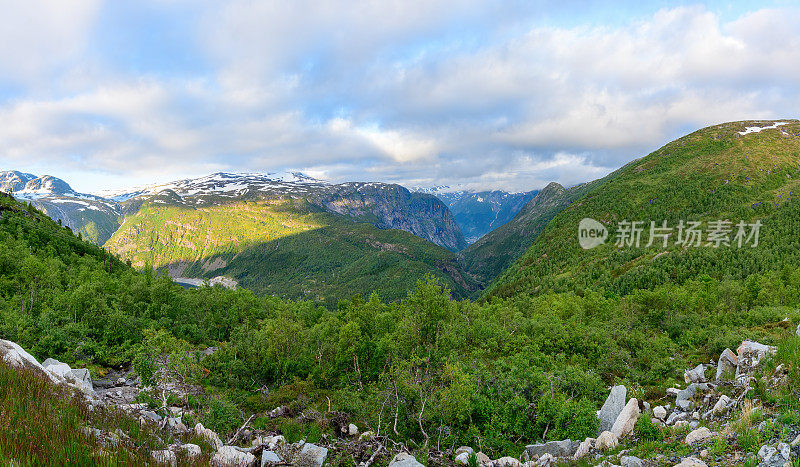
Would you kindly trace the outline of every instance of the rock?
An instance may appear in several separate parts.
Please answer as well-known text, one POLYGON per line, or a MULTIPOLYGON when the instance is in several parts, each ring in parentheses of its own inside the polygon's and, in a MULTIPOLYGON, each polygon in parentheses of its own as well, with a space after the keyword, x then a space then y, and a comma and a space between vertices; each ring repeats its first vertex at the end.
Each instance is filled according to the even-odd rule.
POLYGON ((10 365, 21 368, 27 368, 45 376, 55 383, 64 383, 61 379, 49 372, 32 356, 17 344, 7 340, 0 340, 0 358, 10 365))
POLYGON ((555 460, 553 456, 549 453, 545 453, 545 454, 541 456, 535 464, 536 466, 541 467, 550 467, 554 465, 555 464, 555 460))
POLYGON ((49 357, 42 365, 47 371, 68 383, 73 385, 84 393, 90 395, 94 394, 94 390, 88 370, 84 369, 74 370, 68 365, 60 362, 49 357))
POLYGON ((490 465, 491 464, 491 460, 486 454, 482 452, 478 452, 476 455, 476 459, 479 465, 486 466, 490 465))
POLYGON ((679 392, 676 396, 676 406, 679 407, 685 411, 691 410, 687 407, 693 407, 694 403, 691 403, 691 399, 696 395, 697 391, 705 392, 708 391, 710 387, 707 383, 692 383, 685 389, 679 392))
POLYGON ((680 463, 675 465, 675 467, 707 467, 707 464, 701 460, 695 457, 688 457, 683 459, 680 463))
POLYGON ((677 411, 673 411, 669 416, 666 422, 667 425, 673 425, 679 421, 685 420, 689 418, 689 415, 686 413, 677 411))
POLYGON ((620 460, 621 467, 643 467, 643 462, 640 458, 633 456, 622 456, 620 460))
POLYGON ((270 411, 268 415, 272 418, 275 418, 284 416, 287 412, 287 408, 284 406, 280 406, 270 411))
POLYGON ((177 467, 177 458, 174 452, 167 450, 160 450, 158 451, 152 451, 151 456, 157 464, 164 465, 168 465, 172 467, 177 467))
POLYGON ((777 452, 777 449, 771 446, 765 445, 763 446, 762 446, 758 452, 758 457, 763 460, 764 459, 770 456, 776 452, 777 452))
POLYGON ((202 454, 202 450, 199 445, 193 444, 184 444, 179 447, 180 450, 184 451, 188 460, 197 462, 201 458, 202 454))
POLYGON ((777 351, 776 347, 762 344, 753 341, 745 340, 741 344, 737 350, 738 358, 738 363, 736 373, 737 380, 742 375, 749 375, 758 365, 763 358, 767 356, 772 355, 777 351))
POLYGON ((666 393, 669 396, 677 396, 677 395, 680 391, 680 389, 672 387, 673 388, 667 388, 666 393))
POLYGON ((218 435, 213 431, 204 427, 201 423, 197 423, 194 429, 195 434, 196 434, 207 442, 216 450, 220 449, 223 445, 223 444, 218 435))
POLYGON ((686 420, 679 420, 675 422, 674 427, 676 430, 680 430, 690 425, 688 421, 686 420))
POLYGON ((456 455, 454 459, 455 464, 458 465, 467 466, 469 463, 469 459, 470 453, 468 452, 461 452, 456 455))
POLYGON ((455 455, 457 456, 463 453, 465 453, 469 454, 474 453, 474 452, 473 448, 466 446, 462 446, 457 449, 456 448, 455 455))
POLYGON ((693 420, 700 420, 700 416, 699 412, 695 411, 696 412, 693 412, 691 416, 693 420))
POLYGON ((701 383, 706 381, 705 372, 707 366, 700 364, 693 369, 685 370, 684 375, 684 379, 686 383, 701 383))
POLYGON ((790 461, 791 453, 791 449, 789 445, 785 443, 779 443, 777 448, 765 445, 761 447, 758 453, 758 457, 763 460, 759 465, 759 467, 781 467, 790 461))
POLYGON ((676 406, 682 410, 686 412, 687 412, 691 411, 694 407, 694 403, 690 400, 680 400, 676 402, 676 406))
MULTIPOLYGON (((328 449, 309 443, 303 445, 300 453, 295 460, 294 464, 299 467, 321 467, 327 458, 328 453, 328 449)), ((403 466, 407 467, 411 466, 403 466)))
POLYGON ((791 447, 795 447, 800 445, 800 434, 798 434, 798 436, 790 443, 791 447))
POLYGON ((581 442, 573 457, 576 461, 586 456, 589 452, 594 446, 596 439, 594 438, 587 438, 582 442, 581 442))
POLYGON ((702 449, 704 450, 701 450, 700 454, 699 454, 701 458, 705 459, 709 457, 709 451, 706 449, 702 449))
POLYGON ((348 435, 351 436, 355 436, 359 434, 359 430, 357 426, 356 425, 351 423, 348 427, 348 435))
POLYGON ((156 413, 151 411, 144 410, 140 412, 140 418, 144 419, 145 420, 157 423, 161 421, 162 421, 162 417, 156 413))
POLYGON ((273 451, 263 451, 261 459, 261 466, 264 467, 284 462, 280 455, 273 451))
POLYGON ((638 402, 636 398, 632 398, 624 408, 617 418, 610 431, 619 439, 633 432, 634 426, 639 417, 640 413, 638 402))
POLYGON ((729 370, 735 372, 738 365, 738 358, 736 354, 730 349, 726 348, 721 354, 718 360, 717 365, 715 381, 720 381, 725 371, 729 370))
POLYGON ((188 428, 182 423, 182 417, 171 417, 166 419, 166 426, 171 430, 178 433, 184 433, 188 432, 188 428))
POLYGON ((493 464, 496 467, 522 467, 522 463, 518 460, 512 457, 502 457, 502 458, 495 460, 493 464))
POLYGON ((714 434, 706 427, 701 427, 691 432, 686 436, 685 441, 686 444, 691 445, 710 439, 714 434))
POLYGON ((362 442, 371 440, 374 436, 374 432, 370 431, 366 431, 359 436, 359 441, 363 441, 362 442))
POLYGON ((545 454, 550 454, 555 457, 569 457, 574 455, 580 445, 580 441, 574 441, 567 439, 568 440, 556 441, 551 441, 544 443, 530 445, 526 446, 526 451, 531 459, 536 459, 545 454))
POLYGON ((425 467, 420 463, 410 454, 405 452, 401 452, 395 456, 389 464, 389 467, 425 467))
POLYGON ((223 446, 217 450, 211 459, 210 464, 215 467, 250 467, 255 466, 257 460, 253 454, 242 452, 231 446, 223 446))
POLYGON ((713 414, 721 415, 727 412, 730 406, 732 401, 728 396, 723 394, 714 406, 712 410, 713 414))
POLYGON ((605 431, 600 434, 595 443, 596 448, 601 451, 606 451, 611 450, 617 447, 619 443, 617 436, 613 432, 605 431))
POLYGON ((601 423, 600 431, 610 431, 617 418, 625 406, 627 391, 626 387, 622 385, 613 386, 598 415, 601 423))
POLYGON ((798 324, 796 331, 796 334, 799 338, 800 336, 800 324, 798 324))
POLYGON ((653 409, 653 414, 657 419, 662 420, 662 421, 666 419, 667 413, 666 409, 662 406, 658 406, 653 409))

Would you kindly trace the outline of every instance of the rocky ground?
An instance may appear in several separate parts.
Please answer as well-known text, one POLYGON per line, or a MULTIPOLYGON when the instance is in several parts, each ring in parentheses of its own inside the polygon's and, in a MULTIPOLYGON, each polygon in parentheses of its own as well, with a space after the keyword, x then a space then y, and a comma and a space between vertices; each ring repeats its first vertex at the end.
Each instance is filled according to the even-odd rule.
MULTIPOLYGON (((754 387, 769 388, 787 384, 788 370, 779 364, 772 373, 756 378, 758 368, 775 354, 777 348, 746 340, 735 351, 726 348, 715 362, 702 363, 685 371, 684 381, 667 390, 664 397, 652 403, 629 396, 626 386, 614 386, 597 414, 601 426, 597 436, 580 440, 553 441, 525 446, 519 459, 510 457, 494 459, 467 446, 451 451, 428 450, 427 465, 451 465, 493 467, 524 467, 562 465, 618 465, 629 467, 652 465, 689 466, 724 465, 797 466, 800 458, 800 424, 779 427, 767 412, 755 428, 764 442, 756 454, 726 448, 736 444, 745 433, 744 419, 759 410, 758 399, 752 397, 754 387), (643 417, 652 426, 668 434, 646 458, 635 457, 632 452, 641 442, 637 425, 643 417)), ((41 372, 54 383, 67 385, 83 396, 89 406, 120 411, 169 435, 192 434, 207 443, 206 452, 197 444, 172 443, 168 448, 150 452, 154 463, 176 466, 181 458, 218 466, 277 466, 320 467, 324 464, 369 466, 412 467, 422 466, 403 444, 392 441, 389 437, 368 431, 363 433, 341 413, 314 414, 318 417, 328 417, 336 429, 337 437, 323 435, 318 443, 288 443, 281 434, 253 429, 248 421, 227 441, 200 423, 188 428, 183 421, 185 416, 194 416, 188 408, 163 405, 159 410, 151 410, 146 403, 137 403, 137 397, 143 389, 140 380, 129 371, 111 371, 103 377, 93 380, 88 370, 74 368, 50 358, 41 363, 12 341, 0 341, 0 354, 5 362, 41 372)), ((120 446, 127 435, 120 430, 108 433, 93 427, 82 428, 109 445, 120 446)), ((313 416, 308 414, 292 414, 287 407, 278 407, 268 413, 268 417, 313 416)))

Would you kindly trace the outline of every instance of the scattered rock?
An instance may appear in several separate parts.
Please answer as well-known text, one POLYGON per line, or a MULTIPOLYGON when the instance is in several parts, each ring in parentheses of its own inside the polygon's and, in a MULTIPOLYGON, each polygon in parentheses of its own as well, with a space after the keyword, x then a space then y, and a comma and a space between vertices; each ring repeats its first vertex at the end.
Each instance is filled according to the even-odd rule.
POLYGON ((658 406, 653 409, 653 414, 657 419, 662 420, 662 421, 666 419, 667 413, 666 409, 662 406, 658 406))
POLYGON ((631 433, 632 433, 635 424, 639 417, 640 413, 638 402, 636 398, 632 398, 624 408, 615 421, 610 431, 619 439, 631 433))
POLYGON ((469 463, 469 459, 470 453, 468 452, 461 452, 456 455, 454 459, 455 464, 458 465, 467 466, 469 463))
POLYGON ((389 464, 389 467, 425 467, 420 463, 410 454, 405 452, 401 452, 395 456, 389 464))
POLYGON ((758 457, 763 460, 759 465, 759 467, 781 467, 785 464, 790 462, 791 453, 791 449, 789 445, 785 443, 779 443, 777 448, 765 445, 761 447, 758 453, 758 457))
POLYGON ((714 434, 706 427, 701 427, 691 432, 686 436, 685 440, 686 444, 691 445, 710 439, 714 434))
POLYGON ((705 372, 707 366, 700 364, 693 369, 685 370, 684 375, 684 379, 686 383, 701 383, 706 381, 705 372))
POLYGON ((554 465, 555 461, 554 457, 550 454, 549 453, 545 453, 545 454, 541 456, 535 464, 536 466, 541 467, 550 467, 554 465))
POLYGON ((735 375, 735 371, 738 365, 738 358, 736 354, 730 349, 726 348, 721 354, 718 360, 715 380, 720 381, 725 371, 732 371, 735 375))
POLYGON ((218 435, 213 431, 204 427, 201 423, 197 423, 194 429, 195 433, 200 437, 205 440, 216 450, 220 449, 223 445, 223 444, 218 435))
POLYGON ((791 447, 795 447, 800 445, 800 434, 798 434, 798 435, 791 443, 791 447))
POLYGON ((598 437, 595 444, 597 449, 601 451, 606 451, 611 450, 617 447, 619 443, 618 438, 613 432, 608 431, 604 431, 598 437))
POLYGON ((351 436, 355 436, 359 434, 359 430, 357 426, 356 425, 351 423, 348 427, 348 435, 351 436))
POLYGON ((620 460, 621 467, 643 467, 643 462, 640 458, 633 456, 622 456, 620 460))
MULTIPOLYGON (((303 445, 300 453, 295 460, 294 463, 297 467, 321 467, 327 458, 328 453, 328 449, 309 443, 303 445)), ((410 465, 404 465, 401 467, 413 467, 410 465)))
POLYGON ((476 455, 476 459, 479 465, 483 465, 484 466, 489 465, 491 464, 491 460, 486 454, 482 452, 478 452, 476 455))
POLYGON ((675 465, 675 467, 707 467, 707 464, 701 460, 695 457, 688 457, 683 459, 680 463, 675 465))
POLYGON ((191 461, 198 461, 202 456, 202 451, 199 445, 193 444, 184 444, 179 447, 179 449, 185 452, 187 458, 191 461))
POLYGON ((568 440, 556 441, 550 441, 546 443, 536 444, 526 446, 526 451, 531 459, 536 459, 545 454, 550 454, 555 457, 569 457, 574 455, 580 445, 580 441, 568 440))
POLYGON ((603 405, 598 414, 601 423, 600 430, 601 432, 611 430, 615 422, 625 406, 627 391, 626 387, 622 385, 612 387, 609 395, 603 405))
POLYGON ((232 446, 223 446, 217 450, 211 459, 210 464, 215 467, 250 467, 255 466, 257 460, 253 454, 240 451, 232 446))
POLYGON ((750 375, 764 357, 772 355, 777 351, 776 347, 762 344, 753 341, 745 340, 741 344, 737 350, 738 358, 738 363, 736 373, 736 379, 743 375, 750 375))
POLYGON ((520 461, 512 457, 502 457, 502 458, 495 460, 493 464, 496 467, 523 467, 520 461))
POLYGON ((283 463, 283 459, 274 451, 269 450, 262 453, 261 462, 261 466, 264 467, 276 464, 283 463))
POLYGON ((460 446, 455 452, 456 456, 461 454, 464 453, 470 454, 474 452, 473 448, 466 446, 460 446))
POLYGON ((0 357, 7 363, 13 366, 30 369, 46 376, 54 383, 63 383, 60 379, 48 371, 32 356, 17 344, 7 340, 0 340, 0 357))
POLYGON ((167 450, 160 450, 158 451, 152 451, 151 455, 155 462, 161 465, 168 465, 172 467, 177 467, 177 458, 174 452, 167 450))
POLYGON ((594 438, 587 438, 582 442, 581 442, 573 457, 576 460, 585 457, 594 446, 596 439, 594 438))
POLYGON ((712 410, 713 414, 720 415, 726 413, 731 405, 732 401, 728 396, 723 394, 714 406, 712 410))
POLYGON ((684 421, 690 417, 687 413, 677 411, 673 411, 669 416, 666 422, 667 425, 673 425, 680 421, 684 421))

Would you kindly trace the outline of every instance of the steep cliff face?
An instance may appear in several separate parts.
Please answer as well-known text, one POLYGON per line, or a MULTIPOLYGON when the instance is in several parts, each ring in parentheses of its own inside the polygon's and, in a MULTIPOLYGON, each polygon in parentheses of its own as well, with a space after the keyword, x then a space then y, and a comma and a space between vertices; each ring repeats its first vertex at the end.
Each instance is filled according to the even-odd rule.
POLYGON ((466 247, 466 242, 454 217, 445 204, 433 195, 411 192, 400 185, 377 183, 359 183, 355 182, 328 186, 310 195, 308 199, 311 203, 319 206, 328 211, 343 215, 356 221, 370 223, 381 229, 398 229, 406 231, 453 251, 458 251, 466 247))
POLYGON ((459 191, 447 192, 437 190, 431 194, 434 194, 445 203, 455 218, 468 244, 472 244, 485 235, 510 221, 539 191, 513 193, 497 190, 492 191, 472 192, 459 191))

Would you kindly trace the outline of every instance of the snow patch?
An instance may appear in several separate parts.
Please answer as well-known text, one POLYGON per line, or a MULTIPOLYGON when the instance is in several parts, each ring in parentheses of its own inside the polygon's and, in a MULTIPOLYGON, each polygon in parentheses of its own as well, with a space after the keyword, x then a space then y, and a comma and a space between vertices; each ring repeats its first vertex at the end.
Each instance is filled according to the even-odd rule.
POLYGON ((746 135, 750 133, 757 133, 769 129, 775 129, 780 126, 785 125, 792 122, 775 122, 772 126, 758 127, 755 126, 751 127, 746 127, 744 131, 737 132, 740 135, 746 135))

